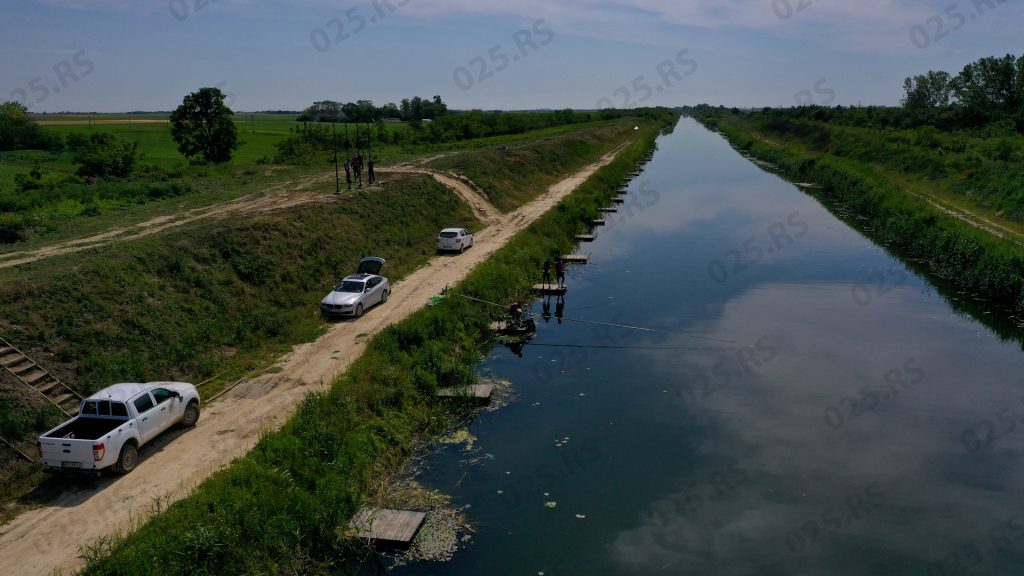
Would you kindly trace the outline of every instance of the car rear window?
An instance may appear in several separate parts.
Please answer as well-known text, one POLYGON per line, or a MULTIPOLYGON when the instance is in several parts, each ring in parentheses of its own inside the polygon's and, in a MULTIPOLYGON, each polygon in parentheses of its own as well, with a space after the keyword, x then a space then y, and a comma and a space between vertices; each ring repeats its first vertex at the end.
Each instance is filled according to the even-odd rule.
POLYGON ((441 232, 440 235, 441 238, 453 238, 457 237, 458 233, 456 232, 441 232))

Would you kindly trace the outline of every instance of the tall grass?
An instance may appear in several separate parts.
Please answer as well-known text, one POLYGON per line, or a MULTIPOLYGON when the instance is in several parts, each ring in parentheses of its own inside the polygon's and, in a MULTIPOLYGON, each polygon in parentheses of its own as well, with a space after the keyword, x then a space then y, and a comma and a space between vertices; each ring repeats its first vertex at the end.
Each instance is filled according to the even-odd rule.
POLYGON ((459 295, 501 302, 528 289, 543 258, 571 249, 573 235, 614 195, 623 178, 652 145, 660 125, 645 122, 637 140, 560 205, 537 221, 470 274, 440 306, 424 308, 374 337, 362 357, 324 393, 308 396, 281 430, 266 434, 253 451, 201 484, 191 496, 174 504, 130 535, 112 540, 92 555, 83 575, 99 575, 331 573, 351 557, 355 544, 341 534, 351 516, 373 491, 374 480, 397 470, 425 433, 441 432, 456 414, 431 401, 437 387, 471 383, 476 379, 474 367, 489 346, 488 317, 480 305, 459 295))
POLYGON ((865 218, 868 226, 857 226, 866 234, 903 257, 924 262, 929 271, 955 287, 1019 316, 1024 314, 1024 250, 1013 241, 997 237, 938 210, 919 198, 906 194, 869 165, 854 159, 807 152, 792 146, 777 148, 766 144, 755 138, 731 115, 697 113, 697 119, 719 130, 736 146, 763 160, 771 162, 796 179, 817 182, 824 188, 816 194, 827 203, 838 204, 865 218))

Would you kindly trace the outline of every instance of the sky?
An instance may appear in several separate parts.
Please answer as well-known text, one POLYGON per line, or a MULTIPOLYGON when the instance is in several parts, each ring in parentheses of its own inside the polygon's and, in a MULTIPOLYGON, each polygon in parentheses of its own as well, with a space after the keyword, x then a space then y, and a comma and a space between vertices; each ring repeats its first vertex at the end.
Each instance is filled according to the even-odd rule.
POLYGON ((1024 0, 284 0, 5 0, 0 12, 0 100, 18 100, 35 112, 114 112, 174 109, 186 94, 206 85, 221 87, 235 111, 300 110, 317 100, 397 102, 406 97, 440 95, 452 109, 510 109, 675 106, 706 103, 743 107, 799 105, 899 105, 904 77, 934 70, 959 71, 965 64, 986 56, 1024 53, 1024 0))

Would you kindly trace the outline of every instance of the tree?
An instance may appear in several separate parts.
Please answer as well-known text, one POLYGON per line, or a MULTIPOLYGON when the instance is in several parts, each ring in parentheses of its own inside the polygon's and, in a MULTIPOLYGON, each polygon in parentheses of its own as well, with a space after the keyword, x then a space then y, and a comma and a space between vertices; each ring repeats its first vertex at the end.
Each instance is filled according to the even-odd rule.
POLYGON ((185 96, 182 103, 170 116, 172 136, 177 143, 179 152, 189 159, 200 155, 207 162, 223 163, 230 160, 234 152, 240 145, 237 139, 237 131, 232 119, 233 111, 224 104, 225 95, 217 88, 206 87, 185 96))
POLYGON ((345 115, 342 111, 342 107, 340 103, 332 101, 326 100, 324 101, 314 102, 313 105, 305 109, 303 113, 296 121, 330 122, 336 122, 345 120, 345 115))
POLYGON ((951 85, 949 73, 942 71, 930 71, 926 74, 909 77, 904 80, 905 95, 902 100, 902 105, 908 109, 919 109, 932 108, 947 105, 950 99, 951 85))
POLYGON ((80 176, 89 177, 117 177, 121 178, 130 176, 134 167, 137 157, 137 142, 118 142, 111 133, 99 132, 88 135, 70 134, 67 139, 67 148, 73 152, 73 161, 81 165, 76 173, 80 176))
POLYGON ((1021 108, 1019 97, 1021 93, 1020 84, 1024 79, 1017 76, 1017 59, 1010 54, 1002 58, 992 57, 982 58, 975 62, 968 64, 952 82, 952 89, 961 108, 968 118, 978 125, 1016 114, 1021 108))
POLYGON ((45 131, 29 118, 27 108, 21 103, 10 101, 0 103, 0 151, 27 149, 60 150, 63 146, 63 139, 58 135, 45 131))

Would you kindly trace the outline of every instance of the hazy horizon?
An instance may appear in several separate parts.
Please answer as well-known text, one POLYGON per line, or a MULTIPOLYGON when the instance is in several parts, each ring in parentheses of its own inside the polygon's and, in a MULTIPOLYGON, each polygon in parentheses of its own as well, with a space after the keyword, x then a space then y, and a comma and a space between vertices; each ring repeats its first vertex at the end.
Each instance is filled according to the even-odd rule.
POLYGON ((904 77, 936 69, 954 73, 979 57, 1022 53, 1019 37, 1024 6, 1004 0, 923 1, 875 0, 845 4, 807 0, 698 0, 674 3, 666 0, 566 1, 428 0, 365 0, 339 4, 322 0, 296 0, 278 6, 264 0, 25 0, 7 8, 2 24, 1 100, 21 100, 34 112, 117 112, 174 109, 185 94, 204 86, 219 86, 230 95, 232 107, 239 111, 300 110, 317 100, 397 102, 406 97, 440 95, 452 109, 584 109, 649 105, 678 106, 701 103, 742 107, 785 106, 800 104, 898 105, 904 77))

